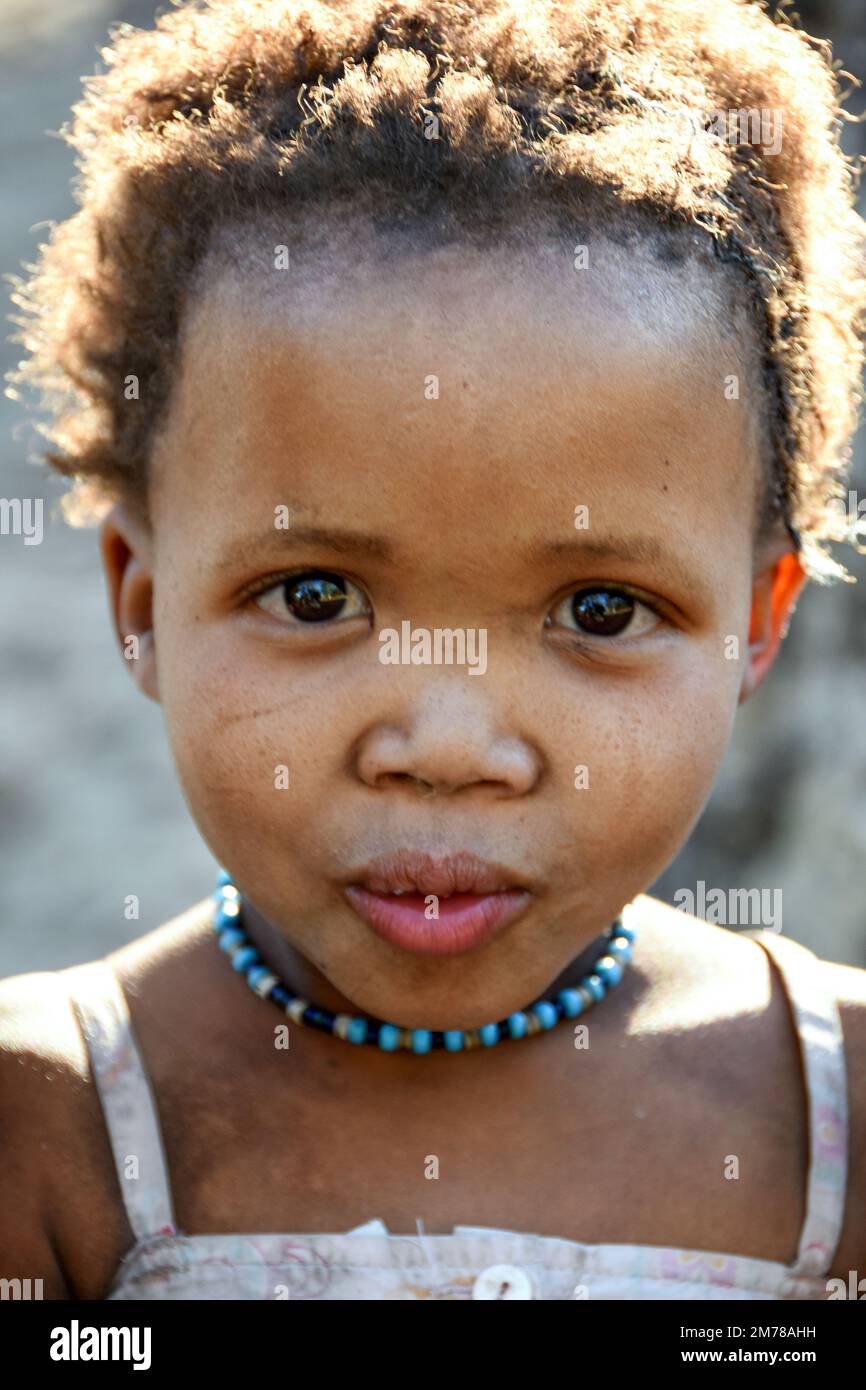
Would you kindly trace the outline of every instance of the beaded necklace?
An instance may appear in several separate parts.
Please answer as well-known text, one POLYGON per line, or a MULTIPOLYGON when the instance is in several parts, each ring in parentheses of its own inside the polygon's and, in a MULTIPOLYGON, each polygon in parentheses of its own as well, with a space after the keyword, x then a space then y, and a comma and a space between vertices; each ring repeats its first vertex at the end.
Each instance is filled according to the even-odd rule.
POLYGON ((435 1049, 457 1052, 493 1046, 502 1040, 529 1037, 549 1029, 564 1018, 577 1018, 619 983, 631 955, 636 932, 619 918, 605 930, 606 949, 577 986, 560 990, 553 999, 541 999, 501 1021, 488 1023, 476 1029, 431 1030, 422 1028, 409 1029, 377 1019, 330 1012, 296 995, 265 965, 241 924, 242 897, 226 871, 219 871, 212 923, 220 947, 228 956, 234 969, 244 976, 249 987, 260 997, 273 1001, 293 1022, 321 1030, 350 1043, 374 1045, 387 1052, 406 1050, 420 1055, 435 1049))

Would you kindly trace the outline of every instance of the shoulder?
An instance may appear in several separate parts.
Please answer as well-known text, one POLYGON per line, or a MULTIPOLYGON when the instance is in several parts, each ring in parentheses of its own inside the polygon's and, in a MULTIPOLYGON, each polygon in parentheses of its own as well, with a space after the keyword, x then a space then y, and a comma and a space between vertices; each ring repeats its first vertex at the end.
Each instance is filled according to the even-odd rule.
POLYGON ((38 972, 0 979, 0 1126, 3 1136, 4 1161, 0 1167, 0 1208, 4 1273, 13 1278, 42 1278, 44 1297, 69 1297, 66 1278, 55 1251, 51 1220, 57 1186, 75 1179, 67 1164, 74 1144, 75 1116, 86 1081, 86 1052, 70 1010, 59 972, 38 972))
POLYGON ((832 987, 839 1004, 843 1025, 847 1022, 856 1034, 862 1048, 866 1042, 866 969, 851 965, 820 959, 820 965, 832 987))
POLYGON ((745 1011, 760 1012, 768 1003, 771 972, 768 956, 758 943, 747 935, 710 922, 655 898, 640 894, 630 906, 628 916, 623 919, 637 931, 633 963, 647 974, 658 1000, 674 1013, 681 1008, 684 1017, 694 1017, 696 1005, 712 1010, 713 1019, 721 1026, 726 1011, 734 1022, 745 1011))
POLYGON ((833 1265, 833 1273, 845 1277, 850 1269, 858 1270, 861 1277, 866 1273, 866 970, 849 965, 821 960, 821 964, 837 1000, 842 1031, 847 1076, 849 1121, 848 1180, 843 1234, 833 1265))
POLYGON ((820 965, 834 994, 838 1004, 847 1059, 849 1063, 849 1080, 861 1079, 861 1083, 866 1082, 866 1002, 866 969, 842 963, 820 960, 820 965))
POLYGON ((847 1176, 842 1232, 832 1263, 831 1275, 846 1278, 851 1269, 866 1273, 866 970, 856 966, 825 960, 812 952, 809 957, 810 968, 820 972, 837 1005, 842 1038, 842 1051, 846 1082, 848 1121, 847 1176))
POLYGON ((211 952, 205 944, 212 933, 213 900, 209 897, 201 900, 162 925, 109 954, 106 959, 133 995, 146 988, 148 980, 167 971, 180 975, 199 968, 200 959, 211 952))
POLYGON ((64 972, 45 971, 11 976, 0 980, 0 1093, 8 1141, 29 1137, 36 1140, 50 1128, 54 1118, 86 1085, 87 1071, 86 1049, 72 1014, 64 972))
MULTIPOLYGON (((766 1018, 768 1039, 782 1031, 793 1039, 784 990, 773 991, 769 954, 751 937, 708 923, 656 899, 643 896, 635 900, 638 939, 644 949, 634 957, 647 956, 649 974, 666 987, 672 1010, 685 1028, 696 1008, 704 1020, 718 1007, 717 1023, 724 1029, 730 1023, 731 1046, 736 1047, 747 1014, 761 1014, 766 1018), (772 992, 777 996, 775 1012, 768 1006, 772 992)), ((832 1274, 846 1276, 851 1268, 866 1273, 866 970, 856 966, 828 961, 812 953, 806 957, 810 968, 820 972, 838 1005, 847 1085, 849 1132, 846 1201, 842 1234, 832 1266, 832 1274)))
MULTIPOLYGON (((42 1278, 45 1298, 102 1298, 119 1260, 134 1240, 123 1204, 111 1144, 87 1049, 72 1003, 79 966, 63 970, 27 973, 0 979, 0 1122, 4 1159, 0 1167, 0 1272, 5 1277, 42 1278)), ((182 961, 188 975, 193 968, 190 947, 201 935, 203 903, 105 958, 118 975, 125 993, 130 988, 139 1000, 150 1000, 150 1012, 157 1012, 160 1000, 153 1001, 155 978, 174 973, 169 967, 182 961)))

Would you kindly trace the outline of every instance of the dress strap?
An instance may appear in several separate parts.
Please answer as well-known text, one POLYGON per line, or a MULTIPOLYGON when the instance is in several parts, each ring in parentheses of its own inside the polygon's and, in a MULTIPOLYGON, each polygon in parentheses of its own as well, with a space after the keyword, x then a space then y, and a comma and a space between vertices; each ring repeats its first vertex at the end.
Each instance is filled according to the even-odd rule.
POLYGON ((797 1255, 790 1272, 797 1275, 823 1275, 829 1272, 842 1232, 846 1196, 848 1147, 848 1101, 846 1067, 841 1022, 837 1000, 828 980, 824 961, 802 944, 764 928, 753 928, 740 933, 759 941, 776 964, 787 993, 800 1046, 807 1096, 809 1140, 809 1164, 805 1215, 797 1255))
POLYGON ((99 960, 65 970, 72 1003, 89 1053, 92 1073, 100 1098, 127 1216, 137 1241, 176 1232, 161 1132, 152 1091, 133 1032, 126 999, 115 971, 106 961, 99 960))

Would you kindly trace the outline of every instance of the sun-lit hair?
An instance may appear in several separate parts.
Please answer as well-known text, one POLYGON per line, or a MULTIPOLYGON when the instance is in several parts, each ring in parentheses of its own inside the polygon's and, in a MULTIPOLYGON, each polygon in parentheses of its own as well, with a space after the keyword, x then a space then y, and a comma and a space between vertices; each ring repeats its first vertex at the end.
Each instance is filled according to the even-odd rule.
POLYGON ((118 25, 102 55, 106 70, 88 79, 65 135, 77 153, 79 211, 52 229, 26 279, 13 276, 19 340, 29 355, 9 377, 11 388, 35 387, 47 412, 45 460, 75 482, 63 510, 76 525, 97 518, 120 496, 147 510, 148 459, 173 380, 183 309, 217 228, 270 213, 313 208, 423 223, 446 217, 491 238, 515 216, 550 211, 658 233, 674 275, 671 232, 686 250, 724 264, 753 313, 761 381, 757 382, 769 448, 763 522, 784 519, 812 579, 848 578, 826 542, 854 538, 841 492, 859 410, 866 292, 866 226, 853 205, 858 170, 841 150, 840 81, 829 47, 751 0, 341 0, 194 0, 159 16, 152 31, 118 25), (138 380, 137 400, 124 387, 131 376, 138 380))

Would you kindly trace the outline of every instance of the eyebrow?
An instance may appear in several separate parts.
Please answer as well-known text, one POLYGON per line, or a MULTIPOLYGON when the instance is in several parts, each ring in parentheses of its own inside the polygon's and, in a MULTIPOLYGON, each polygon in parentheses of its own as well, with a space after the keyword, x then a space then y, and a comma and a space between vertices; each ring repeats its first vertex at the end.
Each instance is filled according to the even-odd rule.
POLYGON ((537 563, 566 556, 602 561, 609 560, 656 565, 679 585, 684 592, 703 602, 707 601, 709 592, 702 578, 699 558, 680 553, 662 544, 657 538, 638 533, 608 538, 572 538, 540 543, 530 548, 529 558, 537 563))
POLYGON ((597 559, 616 559, 635 560, 639 562, 666 561, 670 558, 669 554, 655 539, 639 534, 622 536, 615 539, 571 538, 539 543, 532 546, 528 552, 528 559, 538 561, 570 555, 582 555, 597 559))
POLYGON ((387 562, 393 562, 396 557, 393 546, 384 539, 345 529, 310 526, 290 526, 284 530, 274 528, 266 533, 248 538, 226 547, 222 555, 230 563, 257 559, 264 544, 275 538, 284 550, 299 548, 305 545, 319 545, 342 554, 362 554, 387 562))
MULTIPOLYGON (((533 543, 524 551, 529 564, 538 564, 564 558, 603 560, 659 564, 690 590, 700 588, 698 574, 693 571, 687 560, 664 546, 656 538, 635 533, 620 536, 593 538, 587 535, 533 543)), ((344 555, 363 555, 388 563, 396 563, 399 557, 392 543, 383 538, 347 529, 305 525, 273 530, 260 536, 253 536, 226 547, 222 553, 228 563, 241 563, 257 559, 265 543, 276 536, 282 550, 290 550, 308 545, 318 545, 344 555)))

